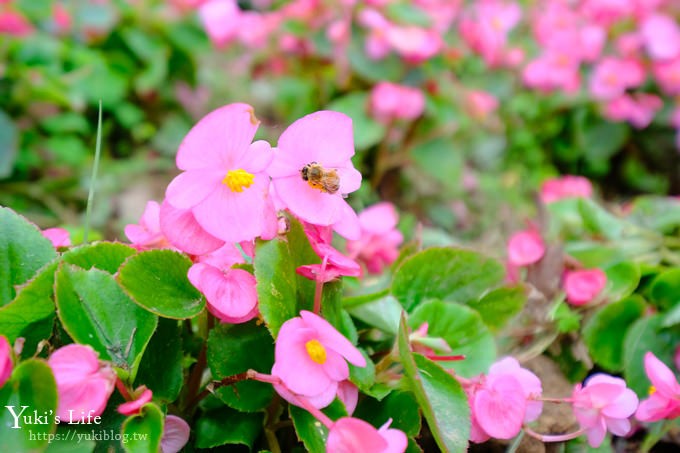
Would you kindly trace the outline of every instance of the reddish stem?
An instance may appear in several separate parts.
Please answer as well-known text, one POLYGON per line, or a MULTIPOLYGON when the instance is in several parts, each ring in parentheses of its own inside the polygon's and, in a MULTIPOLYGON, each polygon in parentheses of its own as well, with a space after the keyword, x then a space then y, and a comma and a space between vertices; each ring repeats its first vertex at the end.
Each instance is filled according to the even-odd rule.
POLYGON ((525 425, 524 430, 528 435, 537 439, 545 443, 556 442, 563 442, 577 438, 585 433, 585 429, 581 429, 575 432, 558 435, 545 435, 537 433, 530 428, 525 425))
POLYGON ((461 355, 443 356, 432 354, 428 354, 424 356, 430 360, 437 361, 456 361, 465 360, 466 356, 465 355, 461 355))
POLYGON ((320 273, 317 276, 316 281, 313 310, 314 314, 320 315, 321 309, 322 294, 327 264, 328 259, 328 255, 325 255, 322 260, 320 273))
POLYGON ((132 401, 133 399, 121 379, 117 377, 116 380, 115 385, 119 392, 123 397, 126 401, 132 401))

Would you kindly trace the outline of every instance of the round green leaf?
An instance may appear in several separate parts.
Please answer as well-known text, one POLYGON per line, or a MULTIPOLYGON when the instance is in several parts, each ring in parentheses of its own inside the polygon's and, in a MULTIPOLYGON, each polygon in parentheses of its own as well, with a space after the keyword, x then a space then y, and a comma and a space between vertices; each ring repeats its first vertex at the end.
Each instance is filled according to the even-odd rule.
POLYGON ((607 279, 607 283, 604 289, 604 294, 606 294, 609 300, 616 301, 620 300, 632 294, 638 286, 641 277, 639 267, 636 263, 630 262, 622 262, 604 269, 607 279))
POLYGON ((86 270, 70 265, 62 265, 57 273, 55 291, 58 314, 65 330, 77 343, 88 344, 100 353, 102 359, 112 361, 114 365, 135 374, 140 359, 157 325, 157 317, 134 303, 117 283, 112 275, 95 268, 86 270))
POLYGON ((381 401, 368 397, 362 398, 353 416, 367 421, 377 428, 381 427, 387 420, 392 419, 391 428, 400 429, 409 436, 414 437, 418 435, 421 429, 421 416, 415 396, 412 392, 402 391, 393 391, 381 401))
MULTIPOLYGON (((265 328, 252 321, 248 323, 230 326, 225 324, 218 326, 211 331, 208 340, 207 361, 215 379, 218 380, 253 369, 260 372, 269 373, 274 362, 274 349, 273 340, 265 328)), ((229 406, 240 411, 253 412, 263 409, 268 405, 274 393, 273 388, 270 384, 249 380, 245 380, 229 386, 220 387, 216 392, 217 396, 229 406)))
POLYGON ((176 400, 181 390, 183 383, 183 370, 182 363, 183 355, 181 327, 177 320, 163 318, 159 318, 157 328, 150 340, 142 357, 136 378, 135 386, 145 385, 153 391, 154 398, 168 402, 176 400))
POLYGON ((475 309, 480 315, 483 321, 490 329, 495 330, 501 329, 505 324, 522 310, 526 301, 525 289, 520 286, 515 287, 504 287, 495 289, 487 293, 477 302, 473 302, 468 305, 475 309))
POLYGON ((131 453, 157 453, 160 449, 160 445, 163 432, 164 420, 163 413, 159 407, 152 403, 147 403, 142 408, 140 414, 132 416, 126 419, 122 426, 122 434, 128 441, 123 443, 126 452, 131 453))
POLYGON ((184 319, 194 317, 204 309, 205 303, 200 292, 188 281, 187 274, 192 262, 187 256, 171 250, 150 250, 136 255, 128 259, 119 271, 118 280, 134 301, 147 310, 159 316, 176 319, 184 319))
POLYGON ((135 249, 127 245, 121 243, 103 242, 97 242, 97 243, 82 245, 71 249, 63 254, 62 259, 66 262, 87 270, 92 268, 96 268, 107 272, 110 274, 115 274, 123 262, 129 257, 136 253, 135 249))
POLYGON ((196 447, 201 448, 212 448, 227 444, 239 444, 247 446, 251 451, 258 436, 262 430, 264 415, 263 413, 245 413, 236 411, 227 407, 212 410, 205 413, 198 419, 196 426, 196 447))
POLYGON ((481 254, 467 250, 455 248, 431 248, 406 258, 393 277, 392 293, 403 306, 410 312, 421 302, 428 299, 438 299, 462 303, 468 303, 479 299, 485 292, 498 286, 502 281, 505 274, 504 268, 500 263, 481 254))
POLYGON ((6 304, 15 298, 15 287, 28 281, 44 265, 56 257, 57 253, 49 240, 43 236, 38 228, 27 220, 8 208, 0 207, 0 307, 6 304))
POLYGON ((467 357, 463 361, 441 362, 442 366, 453 369, 462 376, 471 377, 487 371, 496 358, 496 345, 493 337, 477 312, 469 307, 457 304, 433 300, 421 304, 409 317, 409 325, 412 329, 416 329, 424 323, 428 322, 428 336, 443 338, 452 349, 451 355, 463 354, 467 357))
POLYGON ((588 320, 583 330, 583 337, 590 354, 598 365, 612 372, 617 372, 623 370, 623 338, 622 333, 627 331, 630 326, 643 315, 645 304, 644 300, 638 296, 633 296, 617 302, 612 303, 599 310, 588 320))
POLYGON ((669 309, 679 304, 680 300, 680 268, 674 268, 660 274, 652 281, 650 289, 650 299, 654 304, 663 309, 669 309))
POLYGON ((53 434, 56 428, 55 420, 57 405, 57 394, 56 383, 50 368, 44 361, 32 359, 20 363, 14 370, 11 378, 0 390, 0 435, 2 450, 10 452, 38 451, 47 446, 48 441, 47 436, 53 434), (35 416, 34 411, 38 414, 45 423, 24 423, 23 416, 35 416))

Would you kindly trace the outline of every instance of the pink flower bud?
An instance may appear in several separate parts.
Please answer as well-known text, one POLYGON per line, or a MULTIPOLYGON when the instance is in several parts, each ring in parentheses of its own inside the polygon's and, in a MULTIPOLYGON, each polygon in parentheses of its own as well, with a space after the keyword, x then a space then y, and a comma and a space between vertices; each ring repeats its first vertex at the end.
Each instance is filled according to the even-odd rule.
POLYGON ((1 335, 0 336, 0 388, 4 385, 11 375, 13 367, 11 351, 11 347, 6 337, 1 335))
POLYGON ((120 405, 117 409, 118 412, 124 415, 130 416, 139 413, 142 407, 146 404, 151 401, 153 395, 151 390, 143 386, 143 390, 139 396, 135 400, 124 403, 120 405))
POLYGON ((545 245, 539 233, 534 230, 525 230, 513 234, 508 243, 507 250, 509 263, 514 266, 527 266, 536 263, 542 258, 545 253, 545 245))
POLYGON ((563 285, 566 292, 568 302, 573 305, 580 306, 591 302, 605 287, 607 280, 606 274, 602 270, 595 268, 595 269, 568 271, 565 276, 563 285))

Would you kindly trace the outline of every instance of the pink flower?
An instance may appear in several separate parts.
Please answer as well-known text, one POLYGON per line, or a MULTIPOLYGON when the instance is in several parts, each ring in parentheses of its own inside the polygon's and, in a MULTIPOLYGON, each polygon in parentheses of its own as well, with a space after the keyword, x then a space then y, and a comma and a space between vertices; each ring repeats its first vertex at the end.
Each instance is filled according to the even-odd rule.
POLYGON ((0 35, 6 34, 18 37, 28 36, 33 33, 34 29, 30 22, 20 13, 9 10, 4 11, 0 11, 0 35))
POLYGON ((522 76, 524 84, 531 88, 535 88, 543 92, 550 92, 557 89, 562 90, 567 93, 573 93, 577 92, 580 86, 580 80, 579 67, 580 63, 579 58, 567 52, 554 50, 548 50, 536 59, 531 61, 524 69, 522 76))
POLYGON ((136 414, 140 412, 142 407, 146 404, 151 401, 153 395, 151 390, 143 386, 141 394, 133 401, 129 401, 118 406, 117 411, 122 414, 128 416, 136 414))
POLYGON ((680 95, 680 56, 672 60, 655 62, 652 68, 652 71, 657 82, 664 93, 668 95, 680 95))
POLYGON ((12 349, 6 337, 0 334, 0 388, 4 385, 11 375, 13 367, 12 356, 12 349))
POLYGON ((55 351, 47 361, 52 370, 56 381, 59 400, 56 415, 63 420, 69 420, 69 411, 75 414, 94 412, 91 413, 95 416, 102 414, 115 385, 116 375, 108 363, 99 363, 97 354, 89 345, 70 344, 55 351))
POLYGON ((53 246, 56 248, 65 247, 69 247, 72 245, 70 237, 70 233, 66 230, 62 228, 49 228, 42 231, 42 235, 51 241, 53 246))
POLYGON ((328 244, 321 243, 313 244, 312 245, 316 253, 322 258, 322 264, 316 264, 304 265, 297 268, 296 272, 301 275, 312 280, 324 282, 329 282, 341 276, 359 277, 362 273, 360 265, 355 261, 347 257, 337 250, 328 244))
POLYGON ((361 175, 353 166, 351 158, 354 154, 354 145, 351 119, 340 112, 321 111, 306 116, 296 121, 283 132, 274 153, 274 158, 268 170, 278 198, 295 215, 305 221, 319 226, 330 226, 347 239, 358 239, 360 233, 358 217, 342 196, 358 189, 361 184, 361 175))
POLYGON ((161 230, 160 221, 160 213, 161 207, 156 201, 149 201, 146 205, 145 209, 139 221, 139 224, 128 224, 125 228, 125 234, 128 238, 133 246, 139 250, 145 250, 157 248, 172 248, 172 247, 161 230))
POLYGON ((592 186, 590 182, 587 178, 580 176, 567 175, 562 177, 547 180, 542 184, 540 192, 540 198, 543 203, 548 204, 566 198, 572 198, 577 197, 586 198, 590 198, 592 194, 592 186))
POLYGON ((326 445, 326 449, 327 453, 403 453, 406 449, 408 442, 406 435, 401 431, 396 429, 390 429, 391 419, 377 430, 370 424, 360 419, 349 417, 344 417, 339 419, 334 423, 329 432, 326 445))
POLYGON ((645 422, 652 422, 664 419, 674 419, 680 416, 680 386, 673 372, 651 352, 646 352, 644 359, 644 365, 646 373, 652 384, 649 391, 650 397, 641 402, 635 415, 638 420, 645 422))
POLYGON ((223 246, 225 242, 209 234, 199 225, 190 209, 177 209, 165 200, 160 207, 159 220, 160 230, 168 242, 179 250, 192 255, 203 255, 214 251, 223 246))
POLYGON ((563 283, 566 294, 567 300, 571 305, 580 306, 589 303, 603 290, 606 284, 607 280, 606 274, 600 269, 595 268, 593 269, 567 271, 563 283))
POLYGON ((653 60, 668 60, 680 56, 680 28, 675 19, 667 15, 657 13, 649 16, 644 20, 640 26, 640 33, 645 46, 648 53, 653 60))
POLYGON ((342 401, 345 406, 348 415, 352 415, 357 406, 358 402, 358 396, 359 394, 357 386, 350 381, 346 380, 338 383, 338 390, 337 394, 338 398, 342 401))
POLYGON ((359 367, 367 366, 365 359, 358 349, 354 346, 332 326, 322 318, 308 311, 302 311, 300 316, 288 320, 281 327, 275 344, 275 361, 271 374, 279 377, 287 389, 298 395, 309 398, 318 398, 326 400, 329 404, 337 393, 339 383, 349 378, 349 368, 345 360, 359 367))
POLYGON ((358 216, 361 229, 361 236, 358 241, 347 241, 347 249, 350 255, 365 265, 370 274, 380 274, 385 267, 393 263, 399 255, 399 247, 403 241, 403 235, 396 228, 398 220, 398 214, 393 204, 386 202, 382 202, 369 207, 362 211, 358 216))
POLYGON ((169 415, 165 418, 163 434, 161 440, 161 449, 162 453, 179 453, 188 441, 190 436, 190 425, 181 418, 173 415, 169 415))
POLYGON ((598 447, 602 442, 608 430, 615 435, 624 436, 629 433, 631 426, 628 419, 635 411, 638 405, 638 399, 634 392, 627 388, 624 380, 604 374, 596 374, 587 379, 583 385, 577 384, 574 389, 572 396, 573 412, 581 428, 586 430, 589 446, 598 447))
POLYGON ((502 62, 504 56, 508 33, 514 28, 521 18, 521 9, 517 3, 492 0, 475 2, 468 15, 461 20, 460 27, 460 32, 466 44, 483 58, 487 65, 494 66, 502 62))
POLYGON ((499 104, 497 98, 489 93, 479 90, 471 90, 466 95, 466 107, 471 116, 478 119, 483 119, 496 110, 499 104))
POLYGON ((543 256, 545 252, 545 246, 540 233, 532 229, 518 232, 512 235, 507 245, 508 259, 509 263, 513 266, 527 266, 538 262, 543 256))
POLYGON ((607 104, 603 113, 606 118, 616 121, 627 121, 637 128, 640 129, 647 127, 653 119, 656 113, 663 105, 663 101, 657 96, 644 93, 637 93, 633 96, 623 95, 611 101, 607 104))
POLYGON ((221 47, 232 41, 238 34, 240 23, 240 10, 235 0, 210 0, 199 6, 198 14, 209 37, 215 46, 221 47))
POLYGON ((269 182, 265 170, 271 160, 270 145, 263 141, 251 142, 259 124, 250 105, 244 104, 231 104, 213 111, 198 122, 189 132, 179 147, 176 160, 178 167, 184 171, 169 184, 166 193, 167 202, 178 209, 190 209, 198 224, 208 233, 216 238, 232 243, 253 239, 261 234, 265 226, 265 209, 269 182))
POLYGON ((232 265, 245 262, 240 253, 234 245, 228 244, 211 254, 200 257, 199 262, 191 266, 188 273, 188 277, 191 283, 205 295, 209 311, 223 322, 232 323, 243 323, 253 318, 258 314, 257 303, 256 280, 252 274, 242 269, 232 269, 232 265))
POLYGON ((539 379, 530 371, 520 367, 516 359, 508 357, 499 361, 492 366, 487 376, 480 376, 464 384, 471 412, 471 435, 470 440, 477 443, 486 441, 491 437, 502 439, 510 439, 518 434, 523 423, 537 420, 542 410, 542 402, 537 400, 542 392, 542 387, 539 379))
POLYGON ((608 57, 600 61, 596 66, 590 81, 589 89, 594 98, 600 100, 611 100, 624 94, 626 89, 636 87, 643 83, 646 76, 645 71, 641 64, 634 60, 625 60, 608 57))
POLYGON ((394 119, 414 120, 423 114, 425 106, 425 98, 422 92, 416 88, 395 84, 388 82, 380 82, 374 86, 371 93, 370 100, 371 111, 376 118, 383 122, 388 122, 394 119))

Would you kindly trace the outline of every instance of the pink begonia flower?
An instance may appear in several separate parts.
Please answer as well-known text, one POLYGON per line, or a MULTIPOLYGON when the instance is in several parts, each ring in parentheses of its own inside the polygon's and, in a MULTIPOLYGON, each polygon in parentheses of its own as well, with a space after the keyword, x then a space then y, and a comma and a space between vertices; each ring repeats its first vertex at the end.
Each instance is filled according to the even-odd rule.
POLYGON ((531 229, 514 233, 508 242, 507 249, 509 263, 514 266, 527 266, 538 262, 545 255, 545 245, 539 232, 535 230, 531 229))
POLYGON ((263 141, 251 142, 260 123, 254 116, 253 108, 247 104, 237 103, 219 108, 202 118, 189 132, 180 145, 176 159, 177 165, 183 172, 170 183, 166 191, 166 201, 178 209, 190 209, 198 224, 211 235, 226 242, 233 243, 253 239, 261 234, 265 226, 265 210, 269 181, 264 171, 270 163, 272 156, 270 145, 263 141))
POLYGON ((592 185, 588 179, 581 176, 567 175, 562 177, 546 180, 542 185, 540 191, 540 198, 543 203, 548 204, 567 198, 590 198, 592 195, 592 185))
POLYGON ((414 64, 422 63, 437 54, 442 49, 443 45, 442 39, 436 31, 415 26, 404 26, 390 25, 385 32, 385 38, 387 42, 406 62, 414 64))
POLYGON ((198 11, 199 17, 210 39, 216 47, 221 47, 231 42, 237 35, 240 25, 240 10, 237 4, 236 0, 209 0, 199 6, 198 11))
POLYGON ((93 412, 94 416, 101 415, 115 386, 116 374, 108 363, 99 363, 98 355, 89 345, 71 344, 54 351, 48 360, 56 381, 58 396, 58 407, 56 413, 62 420, 69 420, 69 411, 76 414, 93 412))
POLYGON ((0 11, 0 35, 4 34, 19 37, 24 37, 33 33, 34 29, 32 25, 21 13, 9 10, 4 11, 0 11))
POLYGON ((618 97, 624 94, 626 89, 636 87, 642 84, 646 76, 645 71, 640 62, 630 59, 626 60, 607 57, 602 60, 597 64, 590 80, 589 89, 594 99, 601 100, 610 100, 618 97))
POLYGON ((6 337, 0 334, 0 388, 4 385, 11 375, 13 370, 12 353, 12 349, 6 337))
POLYGON ((652 71, 657 82, 663 92, 668 95, 680 95, 680 56, 672 60, 655 62, 652 67, 652 71))
POLYGON ((127 224, 124 230, 127 237, 135 249, 142 250, 172 248, 172 246, 167 239, 161 230, 160 221, 160 215, 161 207, 157 201, 148 201, 138 224, 127 224))
POLYGON ((358 216, 361 229, 361 236, 359 240, 346 242, 348 253, 366 266, 367 271, 372 274, 380 274, 384 268, 392 264, 397 258, 399 254, 399 247, 403 241, 403 235, 397 228, 398 214, 393 204, 386 202, 382 202, 364 209, 358 216))
POLYGON ((638 403, 638 399, 635 393, 627 388, 624 380, 604 374, 595 374, 587 379, 583 385, 577 384, 574 389, 571 399, 574 414, 579 424, 586 432, 588 442, 591 447, 598 447, 602 442, 608 430, 614 435, 625 436, 630 432, 631 426, 628 418, 635 413, 638 403))
POLYGON ((487 65, 492 66, 497 65, 503 61, 508 34, 517 24, 521 17, 521 9, 517 3, 492 0, 475 2, 468 15, 461 20, 460 31, 462 38, 471 49, 482 57, 487 65))
POLYGON ((279 377, 288 390, 304 397, 326 399, 329 404, 337 393, 339 383, 349 378, 349 369, 346 360, 358 367, 366 367, 366 360, 359 350, 355 347, 330 324, 322 318, 308 311, 301 311, 300 316, 287 320, 281 327, 275 344, 275 361, 272 371, 272 375, 279 377))
POLYGON ((636 93, 632 96, 625 94, 607 103, 603 115, 606 118, 615 121, 627 121, 635 127, 639 129, 646 128, 652 121, 657 111, 663 107, 663 101, 657 96, 644 93, 636 93))
POLYGON ((338 388, 337 397, 342 401, 345 406, 347 414, 351 416, 356 408, 358 403, 358 396, 359 394, 358 387, 348 380, 346 380, 339 383, 338 388))
POLYGON ((145 387, 142 392, 135 400, 124 403, 118 406, 117 411, 122 414, 128 416, 136 414, 140 412, 142 407, 146 404, 151 401, 153 395, 151 390, 145 387))
POLYGON ((652 384, 649 391, 650 397, 641 402, 635 414, 637 419, 644 422, 652 422, 664 419, 674 419, 680 416, 680 386, 673 372, 651 352, 646 352, 644 359, 644 363, 645 371, 652 384))
POLYGON ((614 23, 632 14, 633 12, 633 2, 629 0, 586 0, 580 4, 579 12, 587 18, 596 23, 603 26, 608 27, 614 23))
POLYGON ((165 419, 162 438, 161 439, 161 453, 179 453, 188 441, 190 437, 190 427, 186 421, 179 417, 172 415, 168 415, 165 419))
POLYGON ((484 119, 498 108, 499 104, 498 99, 490 93, 480 90, 470 90, 465 97, 465 101, 466 109, 473 118, 480 119, 484 119))
POLYGON ((186 253, 193 255, 203 255, 215 251, 224 245, 225 241, 219 239, 209 234, 199 225, 190 209, 177 209, 165 200, 160 207, 159 220, 160 230, 169 243, 176 248, 186 253))
POLYGON ((358 22, 363 26, 369 29, 369 33, 366 39, 365 46, 365 50, 368 57, 374 60, 379 60, 387 56, 391 49, 390 45, 386 38, 387 31, 391 24, 377 11, 371 8, 367 8, 360 11, 358 17, 358 22))
POLYGON ((387 123, 395 119, 413 120, 422 115, 425 107, 425 96, 419 89, 386 82, 380 82, 373 87, 370 97, 370 109, 372 113, 379 121, 387 123))
POLYGON ((638 58, 640 51, 642 47, 642 39, 639 33, 633 32, 620 34, 616 39, 615 44, 616 49, 619 54, 625 57, 629 57, 638 58))
POLYGON ((330 226, 341 235, 350 240, 360 238, 360 229, 357 215, 342 197, 356 190, 361 186, 361 173, 354 168, 351 159, 354 154, 354 144, 351 118, 339 112, 319 111, 306 116, 294 122, 281 135, 271 164, 268 169, 277 196, 293 214, 305 221, 319 226, 330 226), (304 179, 304 170, 312 167, 313 174, 304 179))
POLYGON ((326 443, 326 453, 403 453, 406 449, 408 442, 407 435, 398 429, 390 429, 391 419, 380 428, 376 430, 372 425, 360 419, 349 417, 344 417, 337 420, 330 429, 326 443))
POLYGON ((54 24, 55 30, 58 34, 62 34, 70 32, 73 26, 73 21, 71 15, 66 7, 60 3, 55 3, 52 10, 52 19, 54 24))
POLYGON ((42 231, 42 235, 51 241, 53 246, 56 248, 65 247, 69 247, 72 245, 70 237, 70 233, 66 230, 62 228, 49 228, 42 231))
POLYGON ((647 52, 653 60, 668 60, 680 56, 680 27, 674 18, 664 14, 654 14, 647 17, 640 26, 640 33, 647 52))
POLYGON ((201 256, 198 263, 192 265, 188 272, 188 280, 205 295, 209 311, 224 323, 243 323, 255 317, 258 313, 256 283, 255 277, 250 273, 241 269, 231 269, 234 264, 245 262, 241 254, 234 245, 228 244, 208 255, 201 256))
POLYGON ((566 294, 567 302, 572 305, 579 306, 584 305, 592 301, 604 288, 607 282, 606 274, 600 269, 595 268, 593 269, 567 271, 564 280, 563 284, 566 294))
POLYGON ((343 254, 328 244, 319 243, 312 246, 321 259, 323 263, 317 264, 302 265, 296 269, 297 273, 309 279, 326 283, 336 279, 341 276, 359 277, 362 273, 361 267, 357 262, 343 254))
POLYGON ((550 92, 554 90, 559 89, 569 94, 577 92, 580 87, 579 58, 566 52, 552 50, 548 50, 537 58, 529 62, 523 71, 522 76, 523 81, 526 86, 537 89, 543 92, 550 92))

